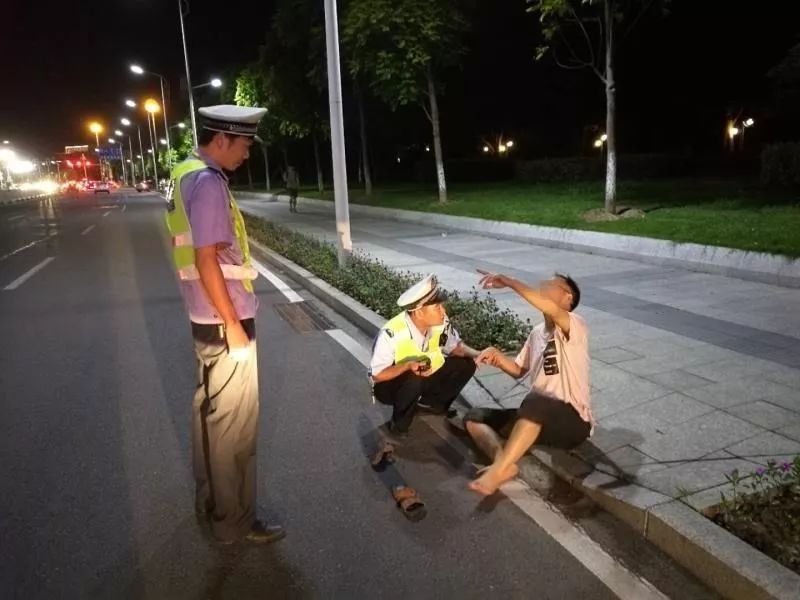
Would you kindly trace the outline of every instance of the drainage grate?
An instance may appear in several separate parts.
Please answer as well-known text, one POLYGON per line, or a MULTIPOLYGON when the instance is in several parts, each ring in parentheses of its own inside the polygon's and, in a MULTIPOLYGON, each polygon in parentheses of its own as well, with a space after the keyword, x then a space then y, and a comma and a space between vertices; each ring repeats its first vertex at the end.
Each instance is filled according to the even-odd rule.
POLYGON ((332 323, 316 309, 311 305, 305 302, 298 302, 296 303, 279 303, 273 305, 275 310, 281 318, 285 321, 297 332, 303 334, 315 331, 323 331, 335 328, 332 323))

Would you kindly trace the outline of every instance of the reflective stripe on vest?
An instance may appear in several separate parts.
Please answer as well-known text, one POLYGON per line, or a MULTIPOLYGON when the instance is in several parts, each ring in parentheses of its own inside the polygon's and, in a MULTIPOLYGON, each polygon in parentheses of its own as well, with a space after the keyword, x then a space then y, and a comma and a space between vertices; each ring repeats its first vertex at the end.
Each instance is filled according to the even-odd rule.
POLYGON ((409 325, 406 320, 406 313, 401 313, 390 320, 384 327, 391 335, 394 345, 394 364, 400 364, 413 360, 422 360, 426 358, 430 360, 431 368, 431 373, 436 372, 444 365, 445 359, 441 346, 441 337, 444 332, 444 325, 431 327, 427 351, 420 350, 413 338, 409 325))
MULTIPOLYGON (((184 205, 181 192, 181 180, 187 174, 209 168, 202 160, 193 156, 174 167, 171 177, 173 181, 172 193, 165 221, 173 239, 173 260, 178 277, 183 281, 198 280, 200 276, 195 264, 195 251, 191 227, 184 205)), ((225 280, 240 280, 248 292, 253 292, 252 280, 258 276, 257 271, 251 266, 249 248, 244 220, 232 195, 228 189, 232 226, 243 257, 243 265, 235 265, 219 264, 225 280)))

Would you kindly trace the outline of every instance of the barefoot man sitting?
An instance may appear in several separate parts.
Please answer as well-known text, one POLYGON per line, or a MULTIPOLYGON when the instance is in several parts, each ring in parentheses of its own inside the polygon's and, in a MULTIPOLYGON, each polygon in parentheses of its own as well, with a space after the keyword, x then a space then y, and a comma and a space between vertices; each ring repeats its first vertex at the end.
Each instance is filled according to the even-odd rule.
POLYGON ((496 348, 487 348, 478 356, 478 363, 497 367, 516 379, 529 375, 530 391, 518 409, 496 409, 474 408, 464 416, 465 428, 480 449, 493 459, 492 463, 469 487, 484 495, 491 495, 504 483, 518 475, 517 463, 533 444, 569 449, 575 447, 589 437, 593 426, 590 402, 588 332, 585 320, 572 312, 580 301, 580 289, 569 276, 557 274, 551 279, 541 282, 538 289, 529 288, 521 282, 505 275, 479 271, 482 276, 481 283, 484 289, 511 288, 544 315, 544 322, 533 329, 518 356, 513 361, 496 348), (509 437, 503 447, 500 435, 509 437))

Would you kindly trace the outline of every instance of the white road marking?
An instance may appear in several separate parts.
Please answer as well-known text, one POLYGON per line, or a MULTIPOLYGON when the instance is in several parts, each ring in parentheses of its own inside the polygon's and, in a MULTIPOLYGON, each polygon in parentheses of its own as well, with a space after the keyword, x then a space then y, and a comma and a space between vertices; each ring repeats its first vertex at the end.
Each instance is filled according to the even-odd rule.
POLYGON ((363 366, 368 367, 371 361, 370 353, 367 349, 345 332, 340 329, 325 330, 327 334, 337 342, 359 361, 363 366))
POLYGON ((81 232, 81 236, 86 235, 90 232, 95 228, 95 224, 91 224, 93 225, 90 225, 81 232))
POLYGON ((527 484, 519 480, 502 485, 502 492, 507 497, 556 541, 570 553, 619 597, 625 599, 643 599, 664 600, 668 598, 650 583, 634 574, 613 558, 581 529, 570 521, 545 501, 530 490, 527 484))
POLYGON ((13 281, 4 288, 5 292, 16 289, 24 283, 39 271, 48 265, 56 257, 48 257, 18 278, 13 281))
POLYGON ((106 211, 102 216, 103 217, 107 217, 110 213, 112 211, 108 210, 110 211, 106 211))
POLYGON ((291 303, 302 302, 303 298, 293 290, 282 280, 258 261, 251 258, 252 264, 256 270, 279 290, 291 303))
POLYGON ((19 253, 36 245, 50 238, 59 235, 56 233, 52 233, 47 236, 29 243, 15 250, 0 257, 0 261, 4 260, 19 253))
POLYGON ((123 213, 126 209, 127 205, 125 205, 127 204, 123 205, 121 210, 122 210, 123 213))
MULTIPOLYGON (((527 484, 519 479, 502 486, 502 493, 608 587, 612 592, 622 599, 651 600, 664 600, 668 598, 650 583, 629 570, 611 556, 596 542, 583 531, 531 490, 527 484)), ((325 331, 365 367, 369 365, 371 359, 369 351, 349 335, 338 328, 325 331)), ((443 434, 435 429, 433 430, 447 441, 443 434)))
POLYGON ((27 215, 22 214, 24 215, 19 215, 13 216, 8 218, 8 221, 12 221, 23 218, 27 215))

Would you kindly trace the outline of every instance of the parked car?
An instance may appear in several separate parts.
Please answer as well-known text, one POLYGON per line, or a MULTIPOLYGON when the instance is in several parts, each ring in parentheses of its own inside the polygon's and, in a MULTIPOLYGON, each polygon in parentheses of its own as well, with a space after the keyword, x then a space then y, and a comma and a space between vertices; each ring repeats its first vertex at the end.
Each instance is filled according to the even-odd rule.
POLYGON ((111 194, 111 187, 109 183, 105 181, 99 181, 94 183, 94 194, 101 193, 111 194))
POLYGON ((135 188, 137 192, 146 192, 150 191, 150 185, 148 181, 140 181, 136 184, 135 188))

